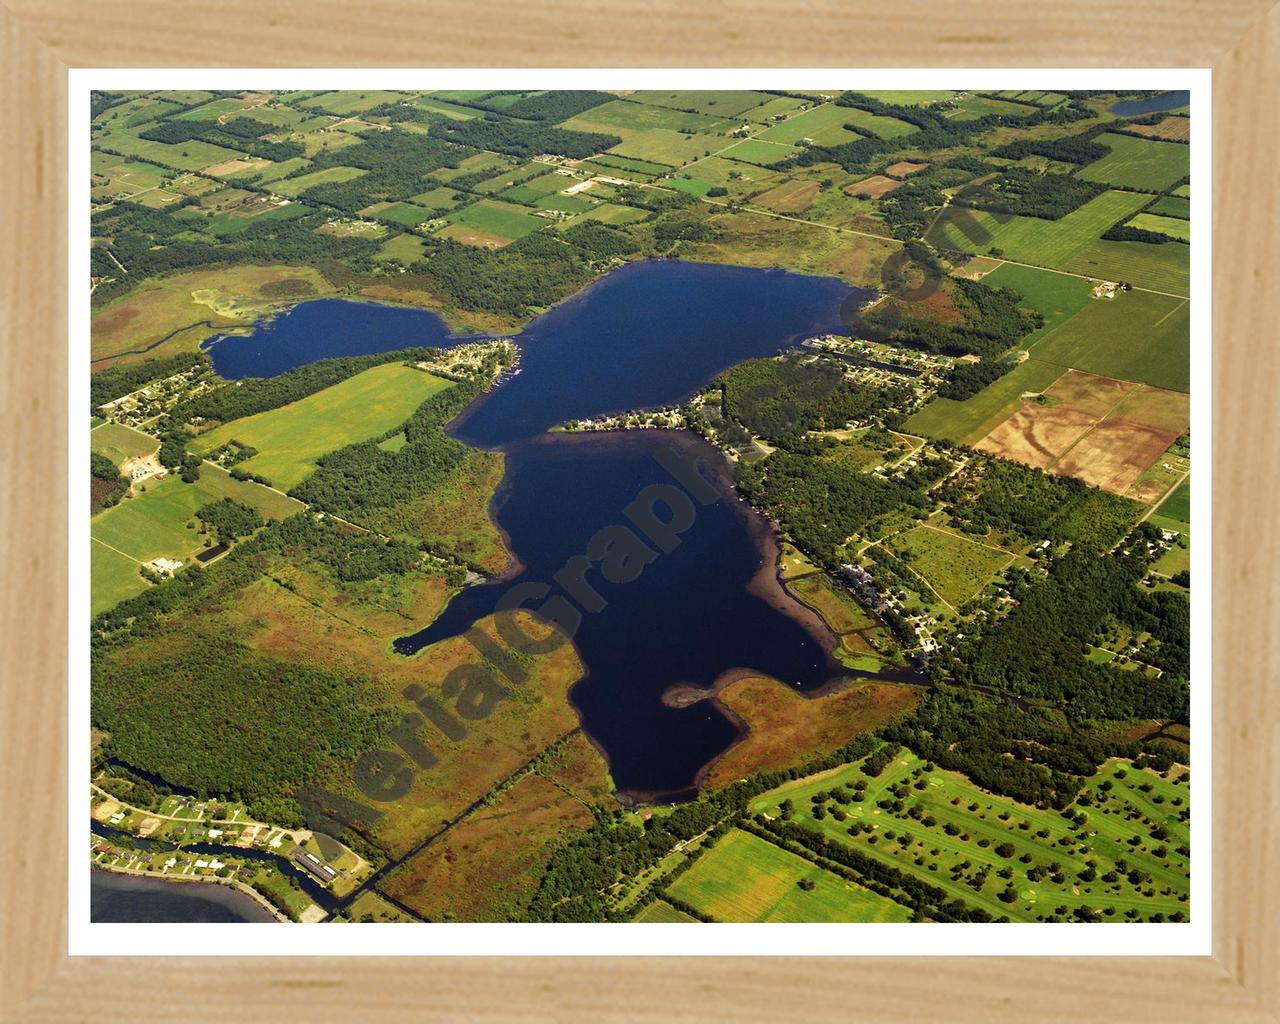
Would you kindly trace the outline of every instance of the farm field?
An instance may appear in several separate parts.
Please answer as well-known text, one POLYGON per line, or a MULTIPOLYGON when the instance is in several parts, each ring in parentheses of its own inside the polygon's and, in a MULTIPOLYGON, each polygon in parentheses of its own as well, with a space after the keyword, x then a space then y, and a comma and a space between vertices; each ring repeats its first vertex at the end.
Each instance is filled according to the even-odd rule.
POLYGON ((655 129, 677 130, 686 129, 710 135, 720 135, 729 123, 723 118, 662 106, 624 100, 617 100, 594 107, 562 123, 561 127, 571 130, 619 135, 625 139, 637 133, 655 129))
POLYGON ((207 453, 233 440, 257 449, 261 453, 240 464, 241 469, 270 480, 277 489, 287 491, 311 474, 319 457, 345 446, 374 437, 406 420, 425 399, 449 386, 450 382, 412 367, 394 364, 379 365, 289 405, 227 423, 197 437, 188 447, 198 454, 207 453))
POLYGON ((992 287, 1011 288, 1024 296, 1018 305, 1041 312, 1045 319, 1044 325, 1030 334, 1019 343, 1020 348, 1030 348, 1039 340, 1084 308, 1090 301, 1091 284, 1088 280, 1026 266, 1004 263, 983 277, 983 282, 992 287))
POLYGON ((630 98, 638 102, 681 109, 689 109, 720 117, 736 117, 742 115, 755 115, 763 104, 774 102, 776 98, 766 93, 747 90, 686 90, 669 92, 663 91, 641 91, 631 94, 630 98))
POLYGON ((1110 148, 1110 154, 1083 167, 1078 174, 1082 179, 1118 186, 1161 193, 1190 173, 1190 146, 1155 140, 1139 139, 1126 135, 1105 133, 1097 137, 1097 142, 1110 148))
POLYGON ((752 834, 732 829, 669 887, 670 894, 720 922, 853 922, 908 921, 911 915, 908 909, 752 834), (813 884, 810 890, 800 888, 801 880, 813 884))
POLYGON ((478 243, 471 241, 472 235, 485 239, 496 238, 504 245, 545 225, 543 220, 530 214, 526 208, 492 199, 483 199, 451 213, 445 218, 451 223, 439 233, 470 244, 488 244, 486 240, 478 243))
POLYGON ((1153 521, 1158 518, 1178 524, 1182 528, 1180 532, 1187 532, 1191 521, 1191 490, 1190 477, 1170 493, 1157 509, 1156 514, 1151 517, 1153 521))
POLYGON ((880 118, 854 108, 827 103, 789 117, 784 121, 769 128, 757 136, 757 140, 795 147, 796 143, 807 138, 817 145, 836 145, 858 138, 857 134, 842 127, 847 123, 857 123, 859 119, 867 122, 868 130, 885 133, 884 137, 890 137, 894 134, 902 134, 896 127, 906 125, 891 118, 880 118), (872 121, 877 122, 878 130, 869 126, 872 121))
POLYGON ((1190 200, 1180 195, 1166 195, 1157 200, 1149 209, 1149 213, 1167 217, 1177 217, 1190 220, 1190 200))
POLYGON ((993 249, 1007 259, 1101 279, 1132 282, 1135 286, 1183 295, 1187 292, 1189 276, 1188 253, 1177 246, 1101 240, 1102 232, 1140 210, 1150 198, 1138 193, 1108 191, 1054 222, 1031 217, 996 215, 980 210, 963 210, 964 220, 973 219, 984 234, 975 241, 956 225, 962 215, 951 208, 944 210, 926 238, 933 245, 982 255, 993 249))
POLYGON ((970 445, 979 440, 1017 408, 1024 392, 1040 393, 1064 373, 1062 367, 1043 362, 1033 357, 1022 363, 971 398, 961 401, 937 397, 908 419, 902 428, 909 432, 970 445))
POLYGON ((338 166, 326 168, 276 182, 273 188, 274 192, 292 198, 296 198, 309 189, 322 184, 343 183, 363 176, 368 172, 362 169, 338 166))
POLYGON ((407 202, 397 202, 388 204, 380 203, 361 211, 361 216, 367 216, 377 220, 396 225, 407 227, 414 227, 432 218, 433 214, 429 211, 407 202))
POLYGON ((686 135, 670 129, 655 128, 637 132, 623 139, 621 143, 609 149, 609 153, 662 164, 672 167, 679 167, 723 149, 729 144, 730 140, 722 137, 698 134, 686 135))
POLYGON ((1003 570, 1015 560, 1016 554, 994 549, 983 544, 927 525, 923 525, 893 539, 891 546, 899 555, 908 558, 908 565, 922 576, 942 600, 956 609, 977 595, 1003 570))
POLYGON ((765 167, 769 166, 794 155, 794 146, 754 138, 740 141, 721 152, 720 157, 765 167))
POLYGON ((861 90, 864 94, 879 100, 884 103, 911 106, 924 106, 950 98, 955 95, 953 90, 861 90))
POLYGON ((982 790, 957 773, 932 768, 914 754, 902 750, 879 775, 867 777, 857 764, 790 783, 752 800, 749 811, 779 817, 783 800, 791 800, 796 821, 810 830, 939 887, 963 903, 1012 920, 1067 919, 1126 920, 1187 915, 1187 795, 1186 775, 1177 768, 1169 779, 1126 762, 1110 761, 1085 784, 1090 804, 1072 803, 1066 811, 1085 815, 1087 825, 1077 826, 1059 812, 1031 807, 982 790), (860 799, 851 799, 854 785, 865 782, 860 799), (823 807, 822 818, 815 818, 812 808, 823 807))
POLYGON ((1137 290, 1118 293, 1114 299, 1091 301, 1080 312, 1043 337, 1033 346, 1032 355, 1037 360, 1105 376, 1186 392, 1190 387, 1190 308, 1187 300, 1137 290))
POLYGON ((107 457, 118 467, 128 459, 153 453, 159 449, 159 441, 149 435, 122 424, 109 422, 94 428, 90 434, 90 446, 91 450, 107 457))
POLYGON ((697 919, 688 915, 662 900, 654 900, 646 905, 632 920, 636 923, 696 923, 697 919))
MULTIPOLYGON (((1182 241, 1190 241, 1190 223, 1188 219, 1169 216, 1162 216, 1152 212, 1142 212, 1127 222, 1129 226, 1139 229, 1157 232, 1182 241)), ((1178 197, 1165 197, 1165 199, 1173 200, 1178 197)))
POLYGON ((233 479, 225 470, 205 463, 201 468, 200 478, 192 484, 183 483, 176 474, 143 482, 141 491, 93 517, 90 529, 94 561, 91 591, 91 613, 96 615, 149 586, 139 573, 139 564, 162 556, 188 562, 202 547, 205 537, 188 525, 200 507, 226 497, 256 508, 265 518, 280 519, 301 510, 303 504, 253 482, 233 479))

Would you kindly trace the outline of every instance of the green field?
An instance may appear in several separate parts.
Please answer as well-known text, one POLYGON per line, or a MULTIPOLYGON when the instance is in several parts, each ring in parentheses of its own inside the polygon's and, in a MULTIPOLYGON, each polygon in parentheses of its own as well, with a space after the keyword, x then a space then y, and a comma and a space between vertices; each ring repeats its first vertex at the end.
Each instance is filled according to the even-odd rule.
POLYGON ((688 129, 710 135, 718 135, 728 126, 724 118, 678 110, 673 108, 623 100, 616 100, 592 108, 562 123, 562 127, 572 130, 613 134, 626 138, 637 133, 654 129, 666 129, 671 130, 688 129))
POLYGON ((104 147, 170 167, 176 167, 185 170, 195 170, 243 157, 240 152, 196 140, 173 145, 141 139, 129 132, 110 132, 102 141, 104 147))
POLYGON ((1079 313, 1043 337, 1031 351, 1036 360, 1116 378, 1183 392, 1190 391, 1190 309, 1188 301, 1147 291, 1119 292, 1113 300, 1091 300, 1079 313))
POLYGON ((644 907, 632 920, 637 923, 696 923, 697 919, 661 900, 655 900, 644 907))
POLYGON ((1040 312, 1045 318, 1045 324, 1018 343, 1020 348, 1028 348, 1079 311, 1090 302, 1091 282, 1081 278, 1025 266, 1005 263, 984 277, 982 282, 993 287, 1010 288, 1022 294, 1023 298, 1019 305, 1040 312))
POLYGON ((225 470, 207 463, 202 465, 199 479, 191 484, 183 483, 176 474, 169 474, 162 480, 149 480, 140 485, 140 492, 95 516, 91 522, 91 610, 94 615, 145 589, 148 585, 139 573, 139 564, 163 556, 188 563, 202 547, 205 538, 189 526, 198 508, 227 496, 257 509, 265 518, 284 518, 304 508, 301 503, 255 483, 233 479, 225 470))
POLYGON ((422 239, 408 234, 399 234, 387 240, 374 256, 375 260, 381 261, 394 259, 406 264, 411 263, 421 258, 423 254, 425 243, 422 239))
POLYGON ((791 799, 797 823, 941 888, 964 903, 1016 921, 1037 920, 1041 915, 1070 914, 1085 906, 1102 912, 1102 920, 1124 920, 1127 910, 1146 920, 1153 914, 1187 914, 1188 858, 1177 851, 1189 843, 1189 827, 1182 817, 1189 793, 1184 774, 1175 782, 1125 762, 1110 762, 1088 781, 1089 805, 1072 804, 1067 811, 1087 815, 1083 827, 1068 821, 1062 812, 1031 807, 982 790, 957 773, 928 769, 917 755, 904 750, 878 776, 867 778, 856 764, 793 782, 754 799, 749 812, 778 816, 783 799, 791 799), (1119 861, 1151 878, 1132 882, 1121 871, 1113 881, 1105 877, 1119 861), (831 798, 832 791, 847 795, 858 780, 867 782, 862 799, 844 802, 831 798), (813 796, 820 794, 824 815, 815 818, 813 796), (1013 890, 1011 903, 999 898, 1008 886, 1013 890), (902 811, 893 810, 894 801, 901 801, 902 811), (1097 864, 1090 878, 1089 860, 1097 864))
POLYGON ((457 206, 459 201, 454 198, 458 193, 453 189, 445 187, 438 187, 417 195, 410 197, 410 201, 416 205, 437 212, 449 210, 457 206))
POLYGON ((1186 294, 1189 286, 1189 261, 1187 251, 1179 246, 1101 240, 1101 233, 1140 210, 1150 199, 1141 194, 1109 190, 1058 220, 1048 221, 1032 217, 999 215, 977 210, 944 209, 926 239, 937 247, 985 255, 994 248, 1007 259, 1113 281, 1126 281, 1141 287, 1186 294), (966 233, 958 224, 964 221, 971 225, 966 233))
POLYGON ((1191 522, 1191 492, 1190 477, 1168 495, 1158 509, 1158 514, 1166 518, 1175 520, 1189 526, 1191 522))
POLYGON ((732 829, 669 887, 671 895, 721 922, 860 922, 909 921, 910 910, 754 835, 732 829), (798 885, 804 879, 814 884, 809 892, 798 885))
POLYGON ((446 219, 452 224, 462 225, 490 235, 513 241, 547 224, 546 220, 533 215, 525 208, 498 200, 484 199, 449 214, 446 219))
POLYGON ((1190 173, 1190 146, 1177 143, 1138 138, 1133 136, 1104 133, 1095 140, 1112 150, 1108 155, 1080 169, 1078 176, 1083 179, 1118 186, 1156 192, 1164 191, 1190 173))
POLYGON ((672 167, 677 167, 724 148, 730 140, 720 137, 705 135, 687 135, 673 130, 660 128, 638 132, 626 138, 618 145, 607 151, 611 153, 666 165, 672 167))
POLYGON ((144 433, 119 423, 104 423, 90 431, 90 444, 91 450, 107 457, 118 467, 128 458, 149 454, 159 449, 159 441, 144 433))
POLYGON ((859 108, 850 107, 842 109, 846 115, 840 123, 845 124, 851 123, 867 130, 883 139, 892 139, 913 133, 919 130, 915 125, 894 118, 872 114, 859 108))
POLYGON ((273 192, 292 198, 296 198, 307 190, 318 185, 350 181, 365 175, 367 171, 357 168, 338 166, 326 168, 277 182, 272 189, 273 192))
POLYGON ((921 526, 892 540, 891 548, 905 557, 911 567, 925 578, 938 596, 953 607, 958 607, 981 592, 993 578, 1013 561, 1014 556, 962 537, 926 526, 921 526))
POLYGON ((1190 241, 1190 220, 1169 216, 1163 216, 1150 212, 1142 212, 1127 222, 1128 226, 1139 229, 1157 232, 1182 241, 1190 241))
POLYGON ((1177 217, 1190 220, 1190 200, 1179 194, 1161 196, 1146 212, 1164 216, 1177 217))
POLYGON ((395 103, 404 98, 401 93, 384 91, 353 91, 344 90, 337 92, 329 92, 304 101, 297 105, 312 110, 321 110, 342 115, 349 115, 387 103, 395 103))
POLYGON ((756 139, 746 139, 721 152, 722 157, 764 167, 768 167, 795 154, 794 147, 777 143, 767 142, 756 139))
POLYGON ((906 432, 968 444, 976 443, 1020 406, 1020 395, 1025 392, 1040 393, 1064 373, 1062 367, 1043 362, 1033 358, 1025 361, 971 398, 961 401, 943 398, 936 398, 908 419, 903 428, 906 432))
POLYGON ((450 382, 396 362, 372 368, 291 404, 227 423, 195 439, 189 447, 199 455, 234 440, 258 449, 260 454, 240 464, 242 469, 270 480, 275 487, 287 491, 311 474, 318 457, 345 446, 377 436, 405 421, 425 399, 449 386, 450 382))
POLYGON ((1034 111, 1033 106, 971 94, 958 102, 954 110, 945 115, 957 121, 973 120, 990 114, 1015 117, 1024 116, 1034 111))
POLYGON ((433 213, 407 202, 396 202, 376 210, 372 208, 362 212, 362 216, 368 216, 375 220, 400 226, 413 227, 432 219, 433 213))
POLYGON ((1172 191, 1172 195, 1176 197, 1190 198, 1191 195, 1190 184, 1182 184, 1172 191))
POLYGON ((793 146, 806 137, 818 145, 834 146, 860 138, 857 134, 842 127, 845 123, 858 123, 879 134, 883 132, 885 138, 904 133, 895 126, 904 126, 909 132, 916 129, 892 118, 876 117, 853 108, 827 103, 794 115, 758 134, 758 140, 793 146))
POLYGON ((951 98, 954 94, 954 90, 858 90, 864 94, 879 100, 884 103, 905 106, 922 106, 951 98))
POLYGON ((286 178, 303 170, 311 165, 310 161, 303 157, 295 157, 288 160, 272 164, 263 168, 249 168, 223 176, 233 182, 242 178, 254 178, 258 184, 266 184, 286 178))
POLYGON ((735 117, 742 115, 754 114, 756 108, 774 99, 770 94, 746 90, 687 90, 683 91, 642 91, 633 94, 630 99, 648 104, 691 110, 722 117, 735 117))

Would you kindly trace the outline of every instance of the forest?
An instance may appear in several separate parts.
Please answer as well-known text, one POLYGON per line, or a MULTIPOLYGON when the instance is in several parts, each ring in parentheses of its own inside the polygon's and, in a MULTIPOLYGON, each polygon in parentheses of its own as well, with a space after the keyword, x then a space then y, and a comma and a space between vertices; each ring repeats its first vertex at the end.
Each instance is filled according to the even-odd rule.
POLYGON ((1062 174, 1035 171, 1020 167, 1009 167, 996 179, 967 187, 957 194, 953 201, 958 204, 1004 214, 1036 217, 1056 221, 1107 190, 1105 185, 1062 174))
POLYGON ((874 340, 935 353, 992 357, 1005 352, 1025 335, 1043 324, 1043 314, 1019 308, 1023 296, 1013 289, 992 287, 977 281, 955 278, 947 282, 952 302, 962 315, 960 323, 942 323, 930 318, 927 305, 893 298, 863 313, 860 319, 874 340))
POLYGON ((444 137, 455 143, 506 154, 524 159, 543 154, 553 154, 572 159, 582 159, 617 145, 622 141, 618 136, 601 133, 591 133, 551 127, 542 124, 513 121, 491 114, 483 118, 459 122, 450 120, 441 123, 439 127, 444 137))

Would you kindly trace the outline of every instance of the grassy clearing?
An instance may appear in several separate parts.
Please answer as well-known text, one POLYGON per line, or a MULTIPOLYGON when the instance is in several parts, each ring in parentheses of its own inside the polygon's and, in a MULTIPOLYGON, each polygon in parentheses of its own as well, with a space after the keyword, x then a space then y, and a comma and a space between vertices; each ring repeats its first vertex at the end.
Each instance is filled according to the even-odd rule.
POLYGON ((1101 240, 1102 232, 1137 212, 1150 199, 1139 193, 1108 191, 1054 222, 1031 217, 996 215, 985 211, 945 209, 927 235, 928 242, 942 248, 987 255, 992 248, 1007 259, 1113 281, 1127 281, 1144 288, 1187 294, 1189 283, 1188 253, 1179 246, 1101 240), (961 230, 961 222, 970 224, 968 230, 961 230), (981 237, 971 237, 980 229, 981 237))
POLYGON ((907 432, 969 444, 978 441, 1020 407, 1020 396, 1025 392, 1041 393, 1063 374, 1063 368, 1031 358, 1021 363, 1011 371, 972 397, 963 401, 940 398, 935 399, 908 419, 903 427, 907 432))
POLYGON ((1095 140, 1112 150, 1108 155, 1087 165, 1079 171, 1079 177, 1086 180, 1160 193, 1190 173, 1190 147, 1182 144, 1137 138, 1132 136, 1104 133, 1095 140))
POLYGON ((632 134, 607 152, 675 167, 681 166, 723 148, 728 140, 721 137, 702 134, 688 135, 670 129, 656 128, 632 134))
POLYGON ((194 439, 189 448, 201 455, 233 440, 258 449, 260 454, 242 463, 240 468, 268 479, 281 490, 288 490, 311 474, 319 457, 343 447, 376 436, 406 420, 425 399, 451 385, 449 381, 400 364, 385 364, 368 370, 289 405, 227 423, 194 439))
POLYGON ((831 872, 754 835, 735 829, 725 835, 670 886, 671 895, 722 922, 856 922, 909 921, 910 913, 905 907, 849 882, 831 872), (802 880, 813 885, 809 890, 799 887, 802 880))
POLYGON ((1190 391, 1190 306, 1186 300, 1149 292, 1119 292, 1114 299, 1091 301, 1075 316, 1044 336, 1032 350, 1034 359, 1105 376, 1183 392, 1190 391))
POLYGON ((450 214, 447 218, 451 224, 464 226, 478 232, 511 241, 521 237, 545 225, 546 221, 529 213, 526 208, 492 199, 485 199, 450 214))
POLYGON ((833 584, 823 575, 819 574, 790 582, 787 587, 802 601, 819 613, 833 633, 839 635, 856 630, 875 626, 876 622, 847 591, 833 584))
POLYGON ((1014 556, 988 547, 971 540, 927 526, 921 526, 894 539, 893 546, 928 582, 942 599, 954 607, 958 607, 981 592, 992 579, 1013 561, 1014 556))
POLYGON ((1188 858, 1177 850, 1189 842, 1189 827, 1182 817, 1189 796, 1185 773, 1170 780, 1123 762, 1110 762, 1086 784, 1087 802, 1073 803, 1066 813, 1086 815, 1084 825, 1077 825, 1063 813, 1030 807, 983 791, 957 773, 926 769, 919 757, 904 750, 878 776, 867 778, 857 764, 785 785, 752 801, 750 812, 779 816, 783 800, 790 799, 797 822, 835 841, 846 844, 943 889, 965 903, 1014 920, 1031 921, 1047 915, 1070 916, 1083 907, 1101 912, 1101 920, 1150 919, 1153 914, 1187 914, 1188 858), (830 799, 833 790, 848 795, 859 781, 867 783, 861 799, 844 803, 830 799), (813 796, 820 794, 823 816, 815 818, 813 796), (1132 870, 1143 872, 1130 881, 1126 873, 1132 870), (999 897, 1011 888, 1011 903, 999 897))

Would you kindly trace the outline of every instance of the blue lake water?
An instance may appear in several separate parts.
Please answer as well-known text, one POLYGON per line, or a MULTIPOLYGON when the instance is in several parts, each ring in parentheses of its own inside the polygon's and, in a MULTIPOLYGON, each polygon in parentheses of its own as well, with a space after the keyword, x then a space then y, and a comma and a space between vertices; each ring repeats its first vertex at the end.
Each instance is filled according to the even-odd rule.
MULTIPOLYGON (((595 566, 585 576, 605 606, 585 614, 573 638, 588 674, 570 693, 586 731, 607 757, 618 789, 639 796, 687 794, 703 768, 735 741, 740 726, 711 701, 689 701, 689 696, 743 672, 760 672, 806 692, 830 682, 840 670, 828 653, 834 640, 817 619, 777 585, 770 525, 737 498, 720 453, 692 435, 659 430, 585 434, 545 433, 563 421, 681 401, 733 363, 785 349, 817 333, 843 332, 841 307, 867 296, 835 279, 675 261, 629 263, 531 322, 517 337, 521 371, 478 400, 449 429, 467 444, 505 452, 507 473, 492 507, 517 562, 505 579, 465 589, 429 626, 395 642, 401 654, 464 632, 518 583, 545 583, 558 593, 555 574, 603 528, 626 522, 623 510, 649 485, 674 483, 660 456, 698 457, 718 499, 699 506, 671 552, 658 552, 633 581, 608 583, 595 566)), ((431 314, 325 299, 300 306, 249 338, 229 338, 211 347, 215 365, 223 375, 269 375, 314 358, 452 341, 431 314)))
POLYGON ((1118 101, 1108 108, 1109 112, 1121 117, 1134 117, 1169 110, 1175 110, 1187 105, 1190 101, 1190 92, 1185 90, 1167 92, 1143 99, 1118 101))

